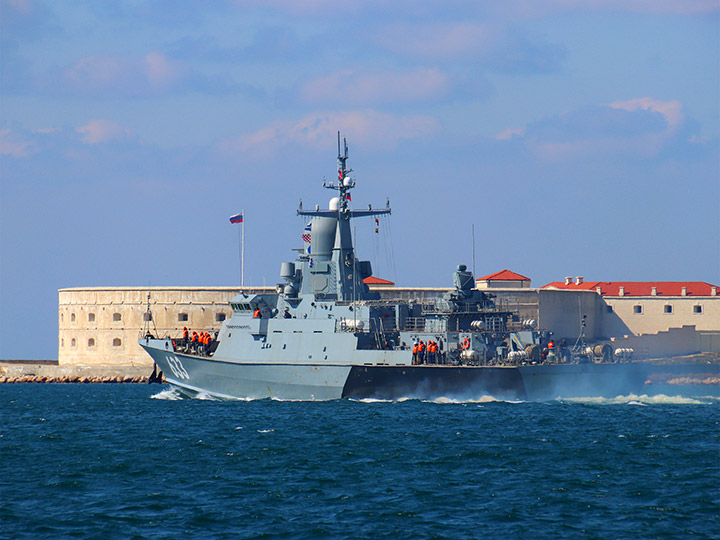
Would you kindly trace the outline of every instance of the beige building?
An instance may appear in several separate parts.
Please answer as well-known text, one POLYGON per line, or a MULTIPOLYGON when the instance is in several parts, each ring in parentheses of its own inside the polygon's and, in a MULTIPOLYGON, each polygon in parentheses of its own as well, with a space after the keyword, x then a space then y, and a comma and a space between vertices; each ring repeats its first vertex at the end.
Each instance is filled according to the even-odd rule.
POLYGON ((542 290, 583 291, 594 291, 603 301, 602 325, 598 330, 600 335, 613 336, 651 334, 685 326, 694 326, 698 332, 720 331, 720 302, 719 287, 703 282, 585 282, 582 276, 574 279, 567 277, 564 282, 554 282, 545 286, 542 290))
MULTIPOLYGON (((184 327, 194 330, 210 332, 219 328, 224 320, 232 314, 228 304, 232 297, 240 292, 240 288, 220 287, 155 287, 145 288, 125 287, 70 288, 59 290, 59 312, 58 361, 60 365, 97 365, 112 364, 152 366, 151 358, 137 345, 137 340, 146 329, 157 335, 180 336, 184 327), (147 316, 148 306, 152 315, 147 316)), ((271 287, 246 289, 251 292, 270 291, 271 287)))
MULTIPOLYGON (((720 299, 717 286, 696 282, 673 283, 601 282, 587 283, 578 278, 537 288, 529 288, 516 282, 504 289, 492 284, 486 292, 494 295, 497 306, 518 314, 518 321, 536 320, 538 329, 551 329, 556 337, 573 340, 580 334, 582 321, 585 315, 585 334, 588 340, 620 339, 631 340, 635 337, 671 332, 658 338, 677 342, 681 334, 684 350, 720 351, 720 299)), ((147 288, 121 287, 105 288, 63 288, 59 292, 59 312, 58 359, 60 365, 135 365, 152 367, 152 360, 136 343, 147 329, 157 336, 180 336, 184 326, 192 330, 214 332, 230 314, 229 302, 241 289, 230 287, 155 287, 147 288)), ((421 301, 428 301, 450 290, 446 288, 402 288, 378 284, 370 286, 384 297, 421 301)), ((274 287, 244 289, 249 293, 272 292, 274 287)))

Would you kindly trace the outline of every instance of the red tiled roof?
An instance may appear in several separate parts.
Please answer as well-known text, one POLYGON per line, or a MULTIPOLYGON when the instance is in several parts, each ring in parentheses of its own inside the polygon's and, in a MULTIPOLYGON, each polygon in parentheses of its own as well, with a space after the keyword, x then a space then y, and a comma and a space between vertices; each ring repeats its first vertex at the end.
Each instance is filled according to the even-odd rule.
POLYGON ((505 269, 498 272, 482 277, 476 279, 481 280, 488 281, 492 280, 515 281, 530 281, 530 277, 523 276, 507 269, 505 269))
POLYGON ((580 284, 573 282, 569 284, 562 282, 553 282, 541 288, 550 288, 570 290, 595 290, 600 286, 600 294, 604 296, 619 296, 620 288, 624 287, 624 296, 652 296, 652 288, 656 287, 656 296, 682 296, 682 288, 686 287, 686 296, 710 296, 712 292, 712 287, 716 287, 716 295, 720 287, 704 282, 584 282, 580 284))
POLYGON ((395 285, 395 283, 394 282, 375 277, 376 276, 369 276, 363 280, 364 283, 370 285, 395 285))

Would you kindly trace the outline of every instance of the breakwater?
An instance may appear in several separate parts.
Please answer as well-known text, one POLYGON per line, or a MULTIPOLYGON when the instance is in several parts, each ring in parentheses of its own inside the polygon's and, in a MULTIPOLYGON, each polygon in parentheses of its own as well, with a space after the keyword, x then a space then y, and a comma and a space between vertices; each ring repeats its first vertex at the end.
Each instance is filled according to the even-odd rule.
POLYGON ((147 366, 87 366, 59 365, 55 362, 44 361, 38 362, 2 361, 0 365, 0 383, 148 383, 153 370, 147 366))

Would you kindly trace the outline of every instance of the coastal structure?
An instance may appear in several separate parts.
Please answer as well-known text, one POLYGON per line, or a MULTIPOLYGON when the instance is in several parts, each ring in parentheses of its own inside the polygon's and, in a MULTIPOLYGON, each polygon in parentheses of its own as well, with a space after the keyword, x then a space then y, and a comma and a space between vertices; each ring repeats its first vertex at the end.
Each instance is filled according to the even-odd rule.
POLYGON ((655 333, 685 326, 693 326, 699 331, 720 331, 720 298, 718 294, 720 287, 704 282, 634 282, 624 281, 618 282, 586 281, 580 276, 574 279, 570 277, 565 278, 564 282, 553 282, 544 286, 542 290, 583 291, 594 291, 603 301, 603 312, 601 335, 612 336, 631 334, 637 335, 655 333))
MULTIPOLYGON (((152 361, 136 343, 142 330, 146 325, 161 335, 180 335, 184 327, 210 332, 218 328, 231 313, 228 300, 240 292, 241 288, 223 287, 87 287, 62 289, 58 291, 59 302, 58 311, 58 361, 60 365, 142 365, 152 367, 152 361)), ((253 291, 262 292, 268 288, 248 288, 253 291)))
MULTIPOLYGON (((572 340, 580 334, 584 314, 585 336, 588 340, 608 339, 640 349, 638 342, 647 341, 647 336, 667 336, 659 341, 657 348, 668 348, 666 341, 679 343, 682 351, 690 350, 720 352, 720 298, 718 287, 702 282, 585 282, 582 277, 551 283, 540 288, 530 288, 518 284, 528 278, 514 280, 506 279, 511 271, 503 270, 477 280, 479 289, 485 279, 500 305, 519 314, 521 320, 535 320, 539 328, 551 329, 558 338, 572 340)), ((152 366, 152 361, 136 343, 146 322, 161 335, 181 336, 183 327, 213 333, 230 314, 229 300, 242 291, 252 294, 273 292, 273 287, 238 288, 231 287, 85 287, 59 290, 58 326, 58 360, 60 365, 97 365, 152 366), (145 321, 148 304, 148 294, 153 321, 145 321)), ((369 285, 371 290, 396 298, 431 300, 447 292, 448 288, 395 287, 392 282, 373 277, 369 285)))

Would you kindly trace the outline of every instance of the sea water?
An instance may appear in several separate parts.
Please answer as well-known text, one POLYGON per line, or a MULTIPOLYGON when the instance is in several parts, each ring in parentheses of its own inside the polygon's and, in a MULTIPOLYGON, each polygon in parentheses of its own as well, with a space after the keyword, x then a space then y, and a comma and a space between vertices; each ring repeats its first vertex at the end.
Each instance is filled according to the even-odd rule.
POLYGON ((440 539, 489 538, 565 539, 719 538, 720 529, 720 400, 701 396, 625 396, 542 402, 501 402, 487 396, 468 402, 400 400, 395 402, 337 400, 332 402, 226 401, 183 399, 170 388, 156 385, 27 385, 0 385, 0 538, 272 538, 295 539, 336 538, 440 539))

